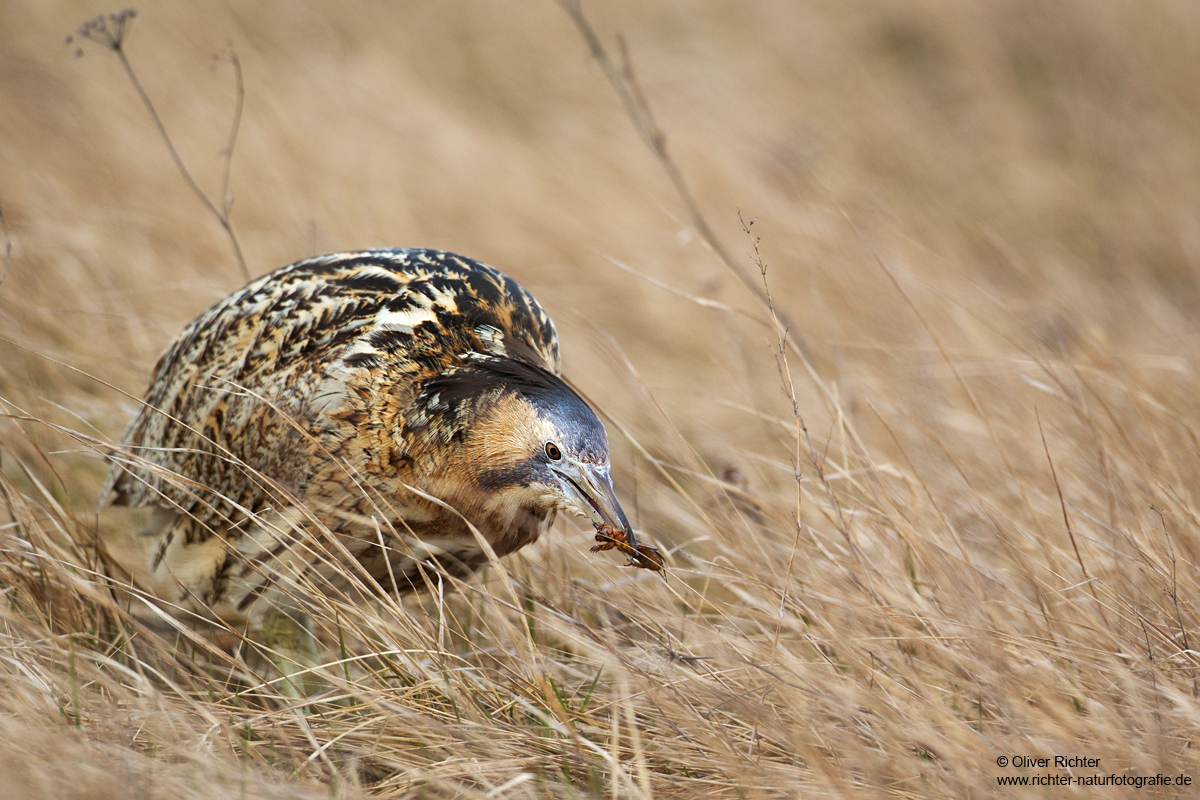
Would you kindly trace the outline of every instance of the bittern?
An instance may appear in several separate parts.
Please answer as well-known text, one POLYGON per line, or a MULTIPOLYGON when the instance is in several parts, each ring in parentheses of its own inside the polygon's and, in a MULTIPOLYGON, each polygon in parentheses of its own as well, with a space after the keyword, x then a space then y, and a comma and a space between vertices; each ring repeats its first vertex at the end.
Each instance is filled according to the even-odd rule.
POLYGON ((288 650, 297 592, 348 590, 344 556, 356 559, 379 587, 402 594, 421 588, 437 568, 463 578, 489 561, 478 535, 501 557, 537 540, 562 510, 633 535, 612 485, 607 433, 591 407, 562 379, 558 338, 552 320, 528 291, 494 268, 455 254, 424 248, 335 253, 305 260, 269 273, 215 304, 187 326, 158 362, 143 404, 124 434, 101 497, 101 505, 152 506, 151 522, 142 534, 146 563, 135 565, 147 592, 176 605, 220 618, 261 624, 269 643, 288 650))

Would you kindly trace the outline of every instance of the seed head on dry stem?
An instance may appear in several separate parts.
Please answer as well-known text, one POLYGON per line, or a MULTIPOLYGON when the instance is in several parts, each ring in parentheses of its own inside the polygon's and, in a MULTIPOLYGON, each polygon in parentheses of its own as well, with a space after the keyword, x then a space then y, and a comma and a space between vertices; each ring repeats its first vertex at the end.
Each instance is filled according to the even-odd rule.
MULTIPOLYGON (((221 151, 224 162, 220 209, 197 183, 185 164, 154 105, 136 73, 126 53, 124 44, 136 12, 131 8, 107 15, 100 15, 82 24, 75 34, 66 38, 66 44, 73 44, 76 37, 94 42, 117 54, 122 66, 150 115, 177 169, 191 190, 227 234, 243 279, 249 280, 250 276, 241 248, 230 218, 233 200, 229 190, 231 162, 240 124, 244 99, 244 88, 241 64, 231 44, 226 47, 227 57, 234 69, 236 84, 236 106, 226 147, 221 151)), ((84 54, 80 46, 75 53, 78 58, 84 54)))
MULTIPOLYGON (((114 51, 120 51, 136 14, 135 9, 124 9, 117 12, 99 15, 81 24, 75 33, 66 37, 66 44, 73 44, 76 38, 89 40, 114 51)), ((82 56, 84 52, 81 47, 75 50, 76 57, 82 56)))

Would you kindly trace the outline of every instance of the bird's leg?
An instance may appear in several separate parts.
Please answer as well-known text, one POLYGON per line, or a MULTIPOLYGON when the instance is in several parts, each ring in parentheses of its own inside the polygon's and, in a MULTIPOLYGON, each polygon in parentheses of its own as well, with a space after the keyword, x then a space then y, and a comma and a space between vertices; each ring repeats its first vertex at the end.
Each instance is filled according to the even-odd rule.
POLYGON ((318 664, 318 657, 315 638, 312 633, 308 616, 296 610, 272 609, 262 617, 262 638, 269 658, 284 678, 279 687, 282 694, 292 699, 303 699, 315 688, 315 679, 310 670, 318 664))

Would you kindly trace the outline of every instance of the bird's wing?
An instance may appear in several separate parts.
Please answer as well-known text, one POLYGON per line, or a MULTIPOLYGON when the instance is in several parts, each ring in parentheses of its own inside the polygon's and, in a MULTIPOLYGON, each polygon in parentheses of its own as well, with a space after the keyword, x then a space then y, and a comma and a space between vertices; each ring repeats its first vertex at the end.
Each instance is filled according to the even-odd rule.
POLYGON ((188 325, 159 361, 143 405, 122 437, 122 450, 101 494, 101 505, 157 505, 193 515, 206 524, 225 525, 279 502, 277 487, 297 491, 311 475, 314 459, 346 456, 350 439, 361 446, 364 429, 376 429, 380 436, 403 427, 405 405, 423 381, 454 368, 473 353, 515 359, 556 374, 560 371, 558 340, 551 319, 527 291, 496 269, 454 254, 428 250, 383 250, 333 254, 295 263, 255 280, 212 307, 188 325))

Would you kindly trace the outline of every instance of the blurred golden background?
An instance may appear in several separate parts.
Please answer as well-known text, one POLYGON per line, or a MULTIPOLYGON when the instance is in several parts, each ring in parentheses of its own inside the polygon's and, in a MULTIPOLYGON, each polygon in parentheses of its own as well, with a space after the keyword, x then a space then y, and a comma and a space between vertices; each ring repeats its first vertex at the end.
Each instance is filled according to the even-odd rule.
MULTIPOLYGON (((1196 370, 1200 344, 1200 5, 1184 0, 1027 0, 590 2, 583 7, 614 55, 620 33, 658 125, 718 239, 756 277, 740 215, 754 221, 772 298, 812 357, 808 370, 794 349, 783 364, 769 316, 698 236, 686 209, 564 11, 555 2, 396 2, 142 3, 125 46, 129 58, 196 182, 218 202, 236 84, 224 50, 234 48, 244 70, 245 107, 231 169, 232 219, 252 276, 318 252, 388 246, 443 247, 495 265, 534 292, 559 325, 566 375, 608 415, 618 488, 637 527, 676 553, 677 577, 703 595, 700 611, 660 591, 645 606, 700 653, 736 614, 745 651, 797 692, 753 695, 745 713, 772 708, 781 741, 765 756, 725 730, 704 748, 694 732, 669 745, 711 783, 690 783, 663 752, 617 793, 769 794, 788 785, 840 796, 982 796, 1013 748, 1101 756, 1105 770, 1198 772, 1194 590, 1199 586, 1195 483, 1200 477, 1196 370), (796 538, 796 453, 800 453, 802 533, 796 538), (786 387, 789 370, 805 432, 799 434, 786 387)), ((0 197, 14 252, 0 299, 0 449, 9 501, 3 534, 25 535, 21 518, 89 523, 104 465, 54 425, 112 442, 120 435, 162 349, 190 318, 244 282, 223 230, 186 186, 114 53, 65 37, 105 6, 30 0, 0 4, 0 197)), ((27 797, 108 796, 102 758, 72 738, 85 779, 60 785, 55 753, 69 748, 48 721, 2 724, 0 736, 18 742, 0 762, 27 797)), ((513 561, 536 578, 544 567, 563 588, 588 564, 586 535, 572 521, 513 561)), ((138 776, 155 757, 128 721, 97 722, 89 738, 120 751, 138 776)), ((521 771, 498 765, 489 779, 455 773, 455 792, 485 794, 521 771)), ((563 795, 562 774, 512 786, 511 794, 563 795)), ((331 781, 306 751, 279 774, 331 781)), ((8 711, 56 703, 31 688, 8 711)), ((758 685, 761 674, 723 684, 732 696, 758 685)), ((48 687, 68 664, 43 655, 48 687)), ((661 708, 667 737, 686 712, 661 708)), ((237 757, 236 747, 210 744, 214 759, 237 757)), ((6 656, 11 681, 33 680, 6 656)), ((10 629, 16 650, 33 635, 10 629)))

